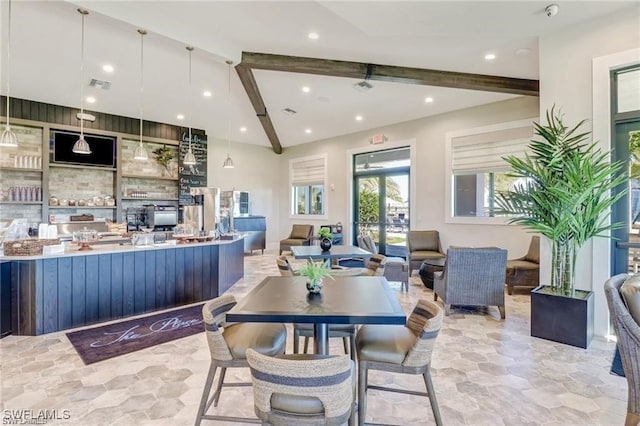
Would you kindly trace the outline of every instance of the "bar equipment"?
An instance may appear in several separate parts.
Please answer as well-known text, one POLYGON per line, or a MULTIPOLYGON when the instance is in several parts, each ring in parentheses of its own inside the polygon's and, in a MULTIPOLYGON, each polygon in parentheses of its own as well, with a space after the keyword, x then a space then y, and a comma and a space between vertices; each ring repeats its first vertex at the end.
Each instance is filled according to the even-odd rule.
POLYGON ((182 206, 183 212, 183 221, 185 225, 189 225, 197 232, 203 232, 208 234, 212 231, 215 231, 217 226, 220 222, 220 192, 219 188, 194 187, 190 191, 195 204, 182 206))

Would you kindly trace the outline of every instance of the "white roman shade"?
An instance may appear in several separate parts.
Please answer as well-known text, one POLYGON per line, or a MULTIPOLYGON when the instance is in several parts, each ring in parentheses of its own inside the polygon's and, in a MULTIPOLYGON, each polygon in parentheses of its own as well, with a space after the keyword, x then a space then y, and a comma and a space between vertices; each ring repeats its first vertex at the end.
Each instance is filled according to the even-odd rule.
POLYGON ((502 158, 513 155, 523 158, 533 134, 533 126, 529 126, 505 129, 482 133, 453 137, 451 143, 452 171, 454 175, 496 172, 505 172, 509 170, 509 165, 502 158))
POLYGON ((326 156, 322 156, 306 157, 306 158, 291 160, 291 180, 292 186, 323 185, 325 180, 325 170, 326 156))

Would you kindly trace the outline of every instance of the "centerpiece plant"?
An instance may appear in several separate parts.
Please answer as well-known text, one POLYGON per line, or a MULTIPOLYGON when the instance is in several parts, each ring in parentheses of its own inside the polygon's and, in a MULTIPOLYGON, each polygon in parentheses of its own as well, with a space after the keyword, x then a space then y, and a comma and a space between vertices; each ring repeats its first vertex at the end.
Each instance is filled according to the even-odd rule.
POLYGON ((307 288, 310 293, 320 293, 323 286, 323 278, 328 278, 333 279, 330 268, 325 261, 314 262, 313 260, 309 259, 307 261, 299 270, 300 275, 308 277, 307 288))
POLYGON ((534 133, 537 137, 528 144, 529 153, 523 157, 511 156, 503 158, 511 167, 510 176, 518 178, 512 188, 498 192, 496 202, 500 213, 509 216, 508 222, 521 225, 531 231, 547 237, 551 243, 551 293, 574 297, 575 290, 576 257, 580 248, 593 237, 608 237, 607 231, 623 227, 622 223, 611 223, 609 217, 610 209, 626 192, 627 175, 623 171, 624 163, 610 161, 610 152, 602 152, 590 138, 590 132, 580 130, 585 120, 572 127, 565 125, 561 111, 556 113, 554 105, 546 115, 547 124, 534 123, 534 133))
POLYGON ((326 228, 320 228, 319 233, 318 231, 318 236, 320 240, 320 245, 323 251, 325 251, 330 250, 332 245, 333 235, 328 228, 324 227, 326 228))

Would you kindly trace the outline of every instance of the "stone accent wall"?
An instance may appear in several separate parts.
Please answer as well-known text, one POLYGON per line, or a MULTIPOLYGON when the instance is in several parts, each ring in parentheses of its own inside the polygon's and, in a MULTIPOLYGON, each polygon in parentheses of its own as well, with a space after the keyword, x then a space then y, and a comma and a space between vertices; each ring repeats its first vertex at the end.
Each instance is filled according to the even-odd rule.
POLYGON ((0 222, 9 222, 13 219, 20 218, 25 218, 35 223, 41 222, 42 218, 42 205, 26 204, 4 204, 0 206, 0 222))
POLYGON ((122 139, 122 163, 121 167, 123 176, 130 175, 139 175, 153 177, 167 177, 178 178, 178 150, 177 146, 169 145, 165 145, 173 151, 174 157, 169 164, 168 170, 166 169, 155 160, 153 151, 163 146, 162 144, 142 142, 150 156, 148 161, 142 161, 134 160, 134 152, 139 143, 137 140, 122 139))
POLYGON ((168 180, 156 180, 132 178, 122 178, 122 197, 131 197, 132 191, 145 191, 150 199, 178 198, 178 187, 176 181, 168 180))
POLYGON ((54 196, 59 199, 71 199, 76 200, 85 199, 87 200, 96 197, 114 196, 114 184, 115 172, 107 170, 77 168, 51 167, 50 172, 49 195, 54 196))
MULTIPOLYGON (((37 128, 15 125, 11 124, 11 128, 18 137, 19 148, 4 148, 0 149, 0 167, 17 167, 19 157, 34 156, 39 157, 42 162, 42 142, 43 134, 41 128, 37 128)), ((6 171, 2 173, 3 182, 8 173, 6 171)))

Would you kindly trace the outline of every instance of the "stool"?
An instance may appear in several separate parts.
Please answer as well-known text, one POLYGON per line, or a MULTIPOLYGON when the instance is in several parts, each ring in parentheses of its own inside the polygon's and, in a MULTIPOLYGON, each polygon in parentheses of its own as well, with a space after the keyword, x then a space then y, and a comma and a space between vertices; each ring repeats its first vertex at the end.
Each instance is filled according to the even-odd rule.
POLYGON ((409 267, 408 263, 405 259, 398 257, 386 257, 386 263, 384 269, 384 277, 389 281, 400 281, 402 284, 402 288, 408 292, 409 288, 408 289, 409 277, 408 273, 409 267))

